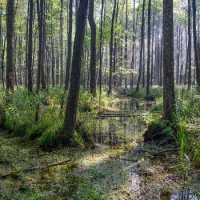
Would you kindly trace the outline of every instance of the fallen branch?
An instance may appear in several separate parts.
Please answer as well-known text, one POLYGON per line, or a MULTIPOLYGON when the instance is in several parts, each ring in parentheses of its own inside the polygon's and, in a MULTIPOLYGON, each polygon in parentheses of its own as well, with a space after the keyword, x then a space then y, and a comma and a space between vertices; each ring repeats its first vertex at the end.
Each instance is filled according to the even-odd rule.
POLYGON ((56 163, 45 165, 47 166, 40 166, 29 168, 27 168, 11 172, 11 173, 3 175, 0 175, 0 179, 4 179, 13 175, 13 174, 22 173, 33 171, 40 169, 40 170, 43 169, 52 167, 60 165, 63 165, 71 161, 70 159, 62 161, 56 163))
POLYGON ((170 149, 162 151, 155 153, 151 154, 151 156, 158 156, 165 153, 172 152, 179 151, 179 148, 174 148, 176 149, 170 149))

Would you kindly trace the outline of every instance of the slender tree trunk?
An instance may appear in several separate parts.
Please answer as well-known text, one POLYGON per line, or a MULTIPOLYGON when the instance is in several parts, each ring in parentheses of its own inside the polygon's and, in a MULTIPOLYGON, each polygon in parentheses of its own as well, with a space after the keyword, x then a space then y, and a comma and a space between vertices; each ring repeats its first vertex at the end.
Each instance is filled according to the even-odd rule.
POLYGON ((69 89, 70 75, 71 64, 72 48, 72 23, 73 25, 72 20, 73 9, 72 11, 73 5, 73 0, 70 0, 69 3, 69 21, 68 25, 69 23, 68 36, 68 53, 67 58, 66 73, 65 86, 65 90, 68 90, 69 89))
POLYGON ((28 92, 31 93, 33 89, 32 76, 32 62, 33 46, 33 21, 34 17, 33 19, 34 4, 33 0, 29 0, 29 23, 28 40, 28 62, 27 60, 28 66, 28 92))
POLYGON ((94 0, 89 0, 89 15, 88 17, 91 30, 91 44, 90 51, 91 49, 90 62, 90 92, 94 97, 96 94, 96 26, 94 18, 94 0))
POLYGON ((188 0, 188 90, 192 89, 191 88, 191 7, 190 0, 188 0))
MULTIPOLYGON (((133 30, 132 43, 132 54, 131 69, 133 70, 135 67, 135 48, 136 44, 135 46, 136 34, 136 0, 133 0, 133 6, 134 10, 133 15, 133 28, 132 26, 133 30)), ((134 76, 132 75, 134 75, 132 71, 131 75, 130 82, 131 88, 133 88, 133 82, 134 76)))
MULTIPOLYGON (((153 86, 153 82, 154 68, 155 70, 154 63, 154 56, 155 58, 154 51, 154 27, 152 30, 152 46, 151 53, 152 51, 151 56, 151 67, 150 80, 151 88, 153 86)), ((153 14, 153 28, 154 26, 155 20, 155 16, 153 14)))
POLYGON ((176 59, 176 84, 178 84, 179 80, 179 71, 180 57, 180 28, 177 27, 177 40, 176 44, 177 48, 176 59))
POLYGON ((193 34, 194 50, 195 56, 196 72, 196 78, 197 86, 197 90, 200 90, 200 59, 198 55, 197 39, 196 24, 196 0, 192 0, 193 16, 193 34))
POLYGON ((64 66, 63 51, 63 0, 60 0, 61 7, 60 8, 60 86, 62 87, 64 83, 64 66))
POLYGON ((109 96, 112 92, 112 83, 113 79, 112 81, 113 77, 112 79, 113 65, 113 44, 114 28, 115 15, 116 11, 116 0, 114 0, 114 3, 112 17, 111 27, 110 42, 110 60, 109 75, 109 85, 108 94, 109 96))
MULTIPOLYGON (((148 45, 147 50, 148 48, 147 63, 147 77, 146 92, 146 97, 148 98, 150 95, 150 52, 151 36, 151 0, 149 0, 148 11, 148 45)), ((152 53, 153 55, 153 52, 152 53)))
POLYGON ((38 69, 37 86, 37 93, 39 93, 40 87, 40 83, 42 87, 42 89, 46 89, 44 66, 45 47, 45 0, 37 0, 37 4, 38 20, 39 38, 39 43, 38 60, 38 69))
POLYGON ((99 99, 99 106, 101 102, 102 88, 102 67, 103 51, 102 47, 103 45, 103 20, 104 4, 104 0, 102 0, 101 3, 101 15, 100 30, 100 45, 99 49, 100 55, 100 62, 99 77, 99 88, 100 92, 99 99))
POLYGON ((1 63, 1 70, 2 78, 3 88, 5 88, 4 72, 4 61, 5 57, 6 43, 6 37, 3 42, 2 40, 3 46, 2 52, 1 63))
MULTIPOLYGON (((125 44, 124 55, 125 69, 126 71, 127 69, 128 55, 128 0, 126 0, 126 13, 125 28, 126 32, 125 33, 125 44)), ((125 74, 125 88, 127 88, 127 78, 125 74)))
POLYGON ((144 42, 144 34, 145 18, 144 14, 145 8, 145 0, 143 0, 142 16, 142 20, 141 31, 141 40, 140 55, 140 60, 139 69, 139 73, 137 82, 136 93, 138 93, 139 89, 140 82, 142 73, 142 68, 144 71, 143 66, 144 66, 143 64, 143 60, 144 54, 143 56, 144 42))
MULTIPOLYGON (((2 54, 3 49, 2 36, 2 3, 0 3, 0 57, 2 54)), ((0 79, 1 83, 3 80, 2 76, 2 72, 0 69, 0 79)), ((2 68, 1 63, 0 61, 0 68, 2 68)))

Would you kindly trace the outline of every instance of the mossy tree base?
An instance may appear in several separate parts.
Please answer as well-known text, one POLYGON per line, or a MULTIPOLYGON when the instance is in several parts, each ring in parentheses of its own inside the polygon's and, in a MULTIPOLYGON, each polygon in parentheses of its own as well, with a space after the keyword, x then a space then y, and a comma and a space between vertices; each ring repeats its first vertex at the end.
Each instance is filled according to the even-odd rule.
POLYGON ((148 125, 148 129, 145 132, 143 136, 144 140, 144 142, 152 142, 150 141, 159 142, 164 141, 164 143, 171 143, 175 142, 176 135, 177 129, 176 124, 167 120, 160 119, 159 121, 153 122, 148 125))

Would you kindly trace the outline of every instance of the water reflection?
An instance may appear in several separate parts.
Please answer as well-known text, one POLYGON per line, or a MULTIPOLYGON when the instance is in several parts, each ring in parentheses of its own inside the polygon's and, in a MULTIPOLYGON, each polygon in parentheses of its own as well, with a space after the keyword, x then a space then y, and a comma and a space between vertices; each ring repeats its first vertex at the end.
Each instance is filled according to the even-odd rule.
POLYGON ((124 144, 131 142, 135 142, 138 138, 138 134, 143 127, 142 124, 141 120, 139 118, 139 114, 149 109, 150 105, 146 102, 139 102, 135 100, 130 99, 126 100, 122 99, 115 105, 115 111, 109 110, 104 112, 100 115, 99 116, 95 123, 96 123, 96 132, 95 130, 96 136, 96 140, 95 142, 102 144, 108 145, 112 147, 119 145, 124 144))
POLYGON ((170 200, 200 200, 200 197, 197 197, 191 189, 187 188, 188 189, 184 189, 182 192, 174 194, 173 194, 170 200))
POLYGON ((137 138, 138 133, 141 129, 142 128, 138 125, 138 121, 137 117, 117 117, 110 119, 111 118, 101 119, 97 120, 96 131, 96 141, 97 143, 106 144, 110 146, 116 146, 121 144, 125 144, 129 142, 135 141, 137 138))

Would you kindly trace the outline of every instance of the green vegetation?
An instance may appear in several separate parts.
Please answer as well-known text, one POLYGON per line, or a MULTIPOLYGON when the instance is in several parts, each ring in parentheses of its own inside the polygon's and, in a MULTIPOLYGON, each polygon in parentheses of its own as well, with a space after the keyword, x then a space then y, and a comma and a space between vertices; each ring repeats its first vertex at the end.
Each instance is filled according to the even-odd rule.
POLYGON ((176 112, 173 117, 173 121, 163 120, 161 115, 162 111, 162 97, 157 100, 157 104, 152 107, 152 113, 147 120, 148 128, 144 135, 144 140, 149 141, 158 140, 159 144, 173 143, 177 147, 179 148, 179 156, 181 169, 186 167, 188 169, 188 165, 192 167, 200 167, 200 153, 199 148, 200 144, 199 135, 200 126, 199 124, 200 114, 199 109, 200 103, 199 98, 200 100, 200 94, 194 88, 189 91, 183 87, 176 87, 176 98, 177 96, 176 105, 176 112), (187 161, 188 164, 187 166, 185 163, 187 161))
MULTIPOLYGON (((30 95, 29 96, 27 91, 22 88, 17 89, 12 97, 10 96, 6 98, 5 91, 1 89, 0 92, 0 123, 2 127, 8 130, 16 135, 21 136, 31 140, 36 139, 41 147, 52 147, 59 144, 58 134, 61 129, 63 124, 65 108, 61 108, 64 100, 64 106, 66 103, 67 95, 66 93, 63 99, 63 91, 58 88, 51 89, 47 92, 42 92, 38 95, 34 94, 30 95), (35 117, 37 106, 39 104, 39 120, 35 122, 35 117)), ((82 89, 80 93, 80 102, 79 100, 77 127, 76 133, 74 135, 74 145, 84 146, 84 141, 87 141, 92 138, 93 128, 91 123, 86 123, 90 116, 93 115, 94 116, 101 109, 110 105, 115 101, 113 97, 106 97, 105 92, 103 92, 100 107, 98 104, 98 96, 95 98, 88 92, 82 89)))

